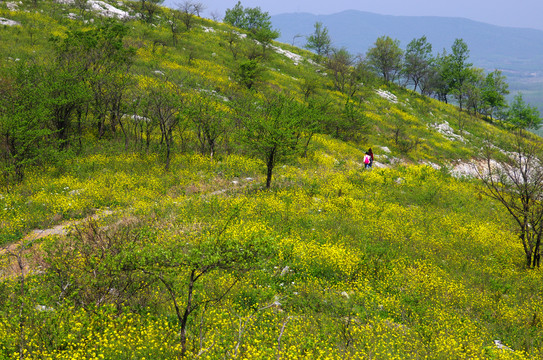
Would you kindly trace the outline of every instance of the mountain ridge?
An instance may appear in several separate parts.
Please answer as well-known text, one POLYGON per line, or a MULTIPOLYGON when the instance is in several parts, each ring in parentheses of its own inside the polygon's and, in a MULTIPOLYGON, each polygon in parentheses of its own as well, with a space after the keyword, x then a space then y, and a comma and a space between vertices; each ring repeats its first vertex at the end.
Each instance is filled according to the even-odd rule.
POLYGON ((489 24, 464 18, 428 16, 406 16, 384 15, 355 10, 344 10, 346 11, 328 15, 317 15, 309 13, 287 13, 271 16, 273 26, 281 31, 278 41, 303 46, 301 38, 310 35, 314 29, 314 23, 318 21, 328 28, 333 45, 340 48, 344 47, 353 54, 363 54, 370 48, 378 37, 387 35, 400 41, 400 47, 404 48, 413 39, 424 35, 432 45, 434 54, 450 48, 456 38, 461 38, 468 44, 470 52, 470 61, 477 67, 481 67, 487 71, 500 70, 508 77, 511 93, 522 92, 528 102, 543 110, 543 70, 543 31, 529 28, 512 28, 489 24))

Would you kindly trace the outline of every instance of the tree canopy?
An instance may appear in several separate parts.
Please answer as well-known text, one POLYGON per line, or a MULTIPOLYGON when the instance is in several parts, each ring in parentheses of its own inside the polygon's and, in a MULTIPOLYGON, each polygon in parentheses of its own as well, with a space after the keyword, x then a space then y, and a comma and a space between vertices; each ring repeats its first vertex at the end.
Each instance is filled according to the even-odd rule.
POLYGON ((321 23, 323 22, 317 22, 313 25, 315 29, 313 34, 312 34, 306 38, 307 42, 305 46, 307 49, 314 50, 319 56, 327 54, 330 50, 331 43, 331 39, 328 32, 328 28, 321 23))
POLYGON ((539 111, 534 107, 529 105, 524 101, 522 93, 520 93, 515 96, 514 100, 511 105, 507 115, 508 121, 516 127, 523 129, 531 129, 536 130, 540 128, 542 121, 539 111))
POLYGON ((402 64, 403 51, 400 47, 399 40, 394 40, 388 36, 382 36, 377 39, 373 47, 369 49, 366 55, 369 63, 374 68, 377 73, 381 74, 386 82, 391 82, 395 80, 400 72, 402 64))
POLYGON ((225 13, 224 22, 236 27, 249 31, 251 34, 255 35, 260 34, 261 38, 263 34, 267 34, 268 39, 274 39, 280 36, 279 30, 273 30, 269 13, 262 11, 260 7, 250 8, 248 7, 244 8, 239 0, 236 5, 231 9, 227 9, 225 13))

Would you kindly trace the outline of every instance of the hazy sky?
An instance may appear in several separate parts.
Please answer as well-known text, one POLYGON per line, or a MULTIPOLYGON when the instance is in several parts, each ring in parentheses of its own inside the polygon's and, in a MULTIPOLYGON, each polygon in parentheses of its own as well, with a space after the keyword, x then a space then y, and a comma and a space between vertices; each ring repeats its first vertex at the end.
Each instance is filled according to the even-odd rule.
MULTIPOLYGON (((330 14, 350 9, 365 11, 386 15, 461 17, 496 25, 515 27, 525 27, 543 30, 543 0, 395 0, 241 0, 243 7, 258 7, 272 15, 294 12, 306 12, 314 14, 330 14)), ((222 17, 226 9, 231 8, 236 4, 238 0, 196 0, 207 6, 203 16, 209 17, 212 12, 222 17)), ((166 0, 165 3, 170 6, 183 2, 183 0, 166 0)))

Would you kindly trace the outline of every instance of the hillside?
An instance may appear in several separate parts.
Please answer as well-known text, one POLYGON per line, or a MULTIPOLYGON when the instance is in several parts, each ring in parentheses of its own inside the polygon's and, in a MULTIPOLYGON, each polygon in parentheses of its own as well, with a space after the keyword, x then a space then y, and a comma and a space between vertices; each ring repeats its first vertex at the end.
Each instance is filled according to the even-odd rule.
POLYGON ((446 49, 450 51, 451 46, 456 38, 462 38, 468 44, 470 51, 470 61, 489 72, 499 68, 507 77, 512 93, 521 92, 526 96, 527 101, 543 112, 543 95, 541 91, 543 80, 543 45, 541 41, 543 34, 541 30, 502 27, 460 18, 399 16, 388 16, 351 10, 329 15, 318 15, 303 13, 280 14, 272 16, 273 25, 282 32, 278 40, 289 44, 294 41, 296 45, 303 46, 306 37, 313 32, 315 22, 320 21, 328 28, 335 47, 344 47, 354 54, 365 54, 379 36, 387 35, 398 40, 404 49, 411 40, 425 36, 433 46, 433 52, 438 53, 446 49), (295 38, 296 34, 302 38, 295 38))
POLYGON ((481 184, 463 169, 480 158, 484 144, 509 150, 515 141, 508 129, 472 116, 451 106, 369 76, 365 82, 347 85, 356 97, 337 90, 332 76, 306 51, 278 42, 265 47, 239 29, 194 16, 187 19, 167 8, 141 9, 141 2, 67 4, 45 1, 0 5, 0 80, 1 182, 0 202, 0 359, 216 359, 231 358, 254 359, 537 359, 543 357, 543 272, 524 267, 524 253, 512 220, 498 203, 481 195, 481 184), (373 169, 365 169, 361 159, 370 146, 376 155, 373 169))

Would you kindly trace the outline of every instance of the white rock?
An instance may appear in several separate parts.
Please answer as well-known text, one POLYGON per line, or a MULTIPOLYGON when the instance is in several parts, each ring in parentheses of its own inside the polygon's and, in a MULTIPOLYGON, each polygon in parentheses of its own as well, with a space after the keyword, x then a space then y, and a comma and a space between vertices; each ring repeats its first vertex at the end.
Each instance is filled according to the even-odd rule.
POLYGON ((89 0, 88 3, 91 9, 99 13, 100 15, 108 17, 115 17, 121 19, 126 19, 131 17, 129 13, 125 11, 119 9, 109 4, 102 1, 96 0, 89 0))
POLYGON ((36 310, 42 312, 47 312, 54 311, 54 309, 53 308, 42 305, 36 305, 36 310))
POLYGON ((283 276, 289 273, 290 269, 288 265, 286 266, 285 266, 282 270, 280 275, 283 276))
POLYGON ((20 26, 21 24, 19 22, 12 20, 0 17, 0 25, 13 26, 20 26))
MULTIPOLYGON (((285 56, 293 61, 296 66, 304 59, 302 56, 276 46, 271 46, 272 49, 276 52, 285 56)), ((310 59, 309 62, 312 62, 310 59)))
POLYGON ((6 6, 10 11, 14 11, 18 10, 18 6, 20 5, 14 2, 8 2, 7 4, 6 2, 6 6))
POLYGON ((397 103, 398 101, 397 97, 393 94, 388 91, 380 89, 378 89, 377 91, 376 89, 376 93, 383 98, 387 99, 388 100, 393 103, 397 103))
POLYGON ((500 340, 494 340, 495 347, 501 350, 513 351, 512 349, 503 344, 502 344, 500 340))

